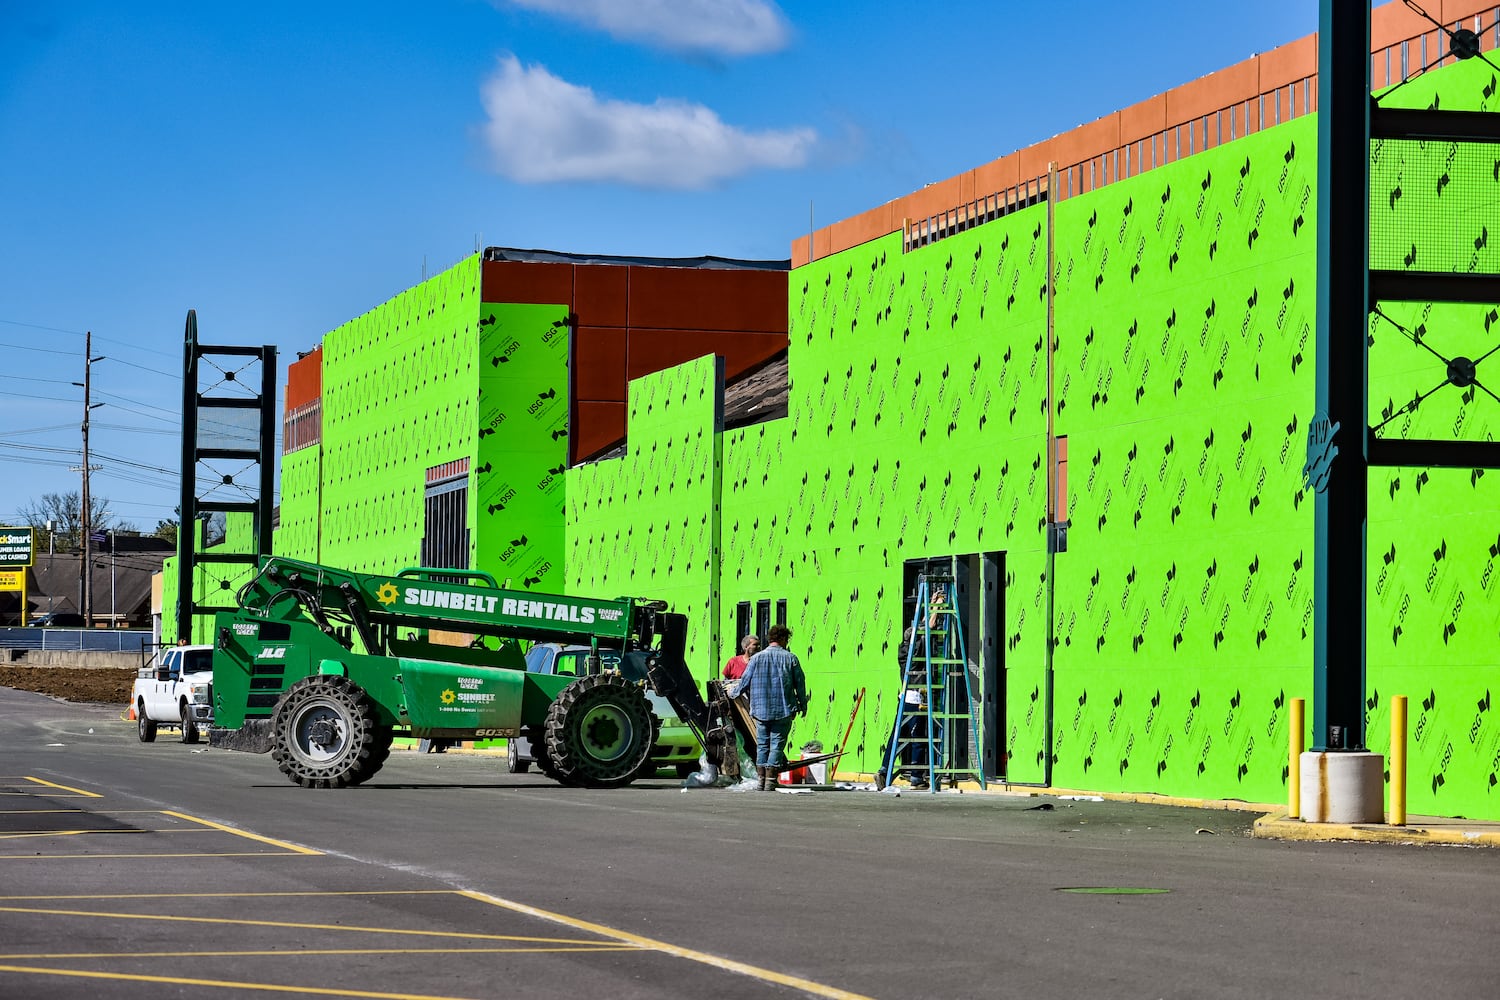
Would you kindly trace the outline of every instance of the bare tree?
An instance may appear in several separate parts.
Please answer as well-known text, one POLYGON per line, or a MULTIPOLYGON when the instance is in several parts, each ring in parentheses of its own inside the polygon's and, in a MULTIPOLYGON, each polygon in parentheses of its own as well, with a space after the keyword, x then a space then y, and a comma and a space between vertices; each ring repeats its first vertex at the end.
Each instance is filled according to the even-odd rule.
MULTIPOLYGON (((46 540, 47 522, 52 521, 56 548, 63 551, 79 550, 82 545, 82 503, 79 490, 62 493, 45 493, 39 498, 24 504, 17 510, 25 523, 38 531, 38 540, 46 540)), ((94 531, 130 529, 130 525, 109 516, 108 507, 110 502, 108 498, 95 495, 90 498, 90 523, 94 531)))

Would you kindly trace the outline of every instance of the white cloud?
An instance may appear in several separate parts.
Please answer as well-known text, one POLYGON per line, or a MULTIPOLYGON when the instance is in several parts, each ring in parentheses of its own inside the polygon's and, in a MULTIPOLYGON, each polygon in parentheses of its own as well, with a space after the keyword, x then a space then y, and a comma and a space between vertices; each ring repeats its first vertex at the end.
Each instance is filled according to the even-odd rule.
POLYGON ((783 12, 770 0, 573 0, 509 0, 513 5, 562 17, 605 32, 618 40, 639 41, 673 50, 706 52, 727 56, 744 56, 780 50, 788 44, 791 32, 783 12))
POLYGON ((521 183, 605 181, 650 188, 701 188, 754 170, 796 168, 806 163, 817 138, 815 130, 804 128, 751 132, 728 125, 709 107, 682 101, 661 99, 650 105, 600 98, 590 89, 561 80, 540 66, 523 67, 515 56, 506 56, 480 90, 489 121, 481 128, 497 172, 521 183))

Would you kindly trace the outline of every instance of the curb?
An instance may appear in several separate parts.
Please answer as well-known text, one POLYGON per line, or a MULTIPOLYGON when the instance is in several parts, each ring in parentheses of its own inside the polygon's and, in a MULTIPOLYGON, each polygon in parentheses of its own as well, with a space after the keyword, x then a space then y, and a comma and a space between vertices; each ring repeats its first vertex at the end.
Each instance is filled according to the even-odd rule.
POLYGON ((1284 809, 1257 819, 1253 825, 1252 835, 1257 838, 1305 842, 1344 841, 1396 844, 1440 844, 1500 848, 1500 829, 1475 829, 1482 823, 1446 819, 1440 820, 1416 819, 1404 826, 1370 824, 1311 823, 1289 818, 1284 809))
MULTIPOLYGON (((1252 823, 1251 834, 1253 838, 1303 842, 1362 842, 1412 845, 1421 844, 1440 844, 1475 847, 1500 848, 1500 825, 1465 820, 1417 818, 1405 825, 1314 823, 1288 818, 1285 806, 1228 799, 1204 800, 1149 793, 1119 793, 993 783, 983 790, 974 782, 961 782, 958 790, 969 794, 1000 795, 1022 798, 1049 797, 1131 802, 1185 808, 1264 813, 1252 823), (1494 825, 1494 829, 1475 829, 1482 825, 1494 825)), ((502 756, 504 751, 498 748, 451 747, 445 753, 502 756)), ((873 776, 854 772, 842 772, 831 777, 831 782, 873 782, 873 776)), ((415 753, 416 746, 404 748, 415 753)))

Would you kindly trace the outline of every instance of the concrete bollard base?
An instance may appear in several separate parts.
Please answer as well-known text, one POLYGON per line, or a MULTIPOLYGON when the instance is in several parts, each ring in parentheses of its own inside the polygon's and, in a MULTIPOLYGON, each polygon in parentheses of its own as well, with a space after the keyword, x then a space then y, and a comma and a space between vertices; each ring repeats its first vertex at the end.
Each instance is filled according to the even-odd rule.
POLYGON ((1304 822, 1325 823, 1384 823, 1384 776, 1382 755, 1362 751, 1309 751, 1301 754, 1299 761, 1301 818, 1304 822))

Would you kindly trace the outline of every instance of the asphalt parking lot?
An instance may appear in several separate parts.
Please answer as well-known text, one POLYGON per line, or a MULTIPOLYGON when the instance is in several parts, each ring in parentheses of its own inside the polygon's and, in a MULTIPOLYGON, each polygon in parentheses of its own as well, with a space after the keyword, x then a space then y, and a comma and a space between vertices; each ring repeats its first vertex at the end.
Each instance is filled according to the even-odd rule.
POLYGON ((314 792, 288 784, 268 758, 184 745, 167 738, 143 746, 114 707, 72 705, 0 688, 0 997, 316 996, 432 998, 545 997, 893 997, 1262 996, 1275 992, 1391 997, 1441 989, 1454 996, 1488 996, 1500 972, 1492 932, 1500 923, 1500 852, 1454 848, 1266 842, 1246 835, 1257 813, 994 795, 773 794, 688 790, 668 776, 612 791, 565 789, 536 774, 510 775, 494 757, 400 753, 359 789, 314 792))

